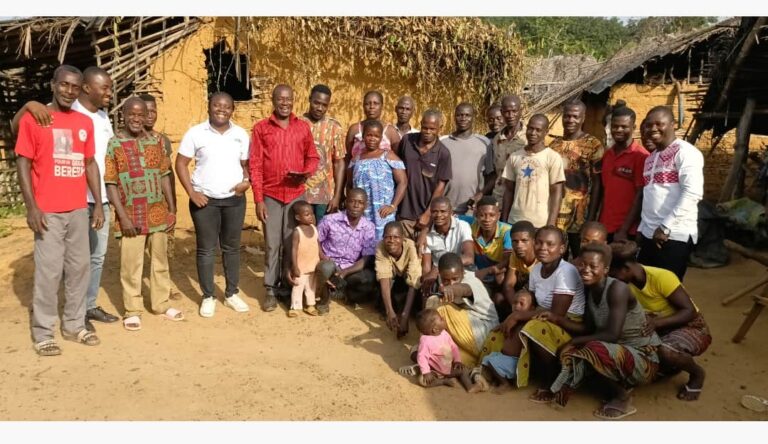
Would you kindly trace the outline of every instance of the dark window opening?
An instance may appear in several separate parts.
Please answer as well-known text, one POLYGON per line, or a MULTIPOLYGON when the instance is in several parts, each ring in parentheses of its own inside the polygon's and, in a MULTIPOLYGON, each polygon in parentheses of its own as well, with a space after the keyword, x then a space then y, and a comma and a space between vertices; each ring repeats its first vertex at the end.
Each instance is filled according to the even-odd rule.
POLYGON ((251 100, 252 96, 248 74, 247 56, 243 55, 234 55, 227 48, 225 40, 221 40, 211 48, 204 50, 208 75, 208 95, 221 91, 229 93, 235 101, 244 101, 251 100), (237 72, 238 66, 235 65, 239 65, 240 80, 238 79, 237 72))

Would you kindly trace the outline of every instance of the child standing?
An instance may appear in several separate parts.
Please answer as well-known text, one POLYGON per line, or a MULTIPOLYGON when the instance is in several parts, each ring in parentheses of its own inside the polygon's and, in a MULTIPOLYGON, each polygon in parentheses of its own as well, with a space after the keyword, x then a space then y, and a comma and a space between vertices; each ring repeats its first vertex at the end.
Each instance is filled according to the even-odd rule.
POLYGON ((309 315, 316 316, 318 313, 315 307, 315 270, 320 260, 320 250, 313 209, 310 204, 303 200, 295 202, 293 206, 294 216, 297 224, 292 236, 292 255, 290 280, 293 285, 291 296, 291 304, 287 317, 298 317, 298 310, 302 309, 302 296, 306 294, 306 307, 302 310, 309 315))

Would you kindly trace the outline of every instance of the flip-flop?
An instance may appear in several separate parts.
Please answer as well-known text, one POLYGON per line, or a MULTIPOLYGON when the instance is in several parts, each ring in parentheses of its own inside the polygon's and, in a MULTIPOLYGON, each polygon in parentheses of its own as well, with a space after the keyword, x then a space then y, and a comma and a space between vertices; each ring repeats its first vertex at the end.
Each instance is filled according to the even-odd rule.
POLYGON ((744 395, 741 400, 741 405, 746 408, 753 411, 760 413, 764 413, 768 411, 768 399, 759 396, 753 395, 744 395))
POLYGON ((677 399, 681 400, 690 401, 694 401, 698 400, 700 395, 702 391, 702 388, 694 389, 690 388, 686 383, 678 392, 677 399), (695 398, 691 399, 686 399, 683 394, 696 394, 695 398))
POLYGON ((593 415, 598 418, 604 420, 618 420, 634 414, 638 411, 634 406, 630 406, 628 410, 624 411, 620 408, 615 405, 611 405, 610 403, 607 403, 599 409, 593 412, 593 415), (608 409, 612 410, 622 413, 617 416, 609 416, 602 413, 608 409))
POLYGON ((141 329, 141 320, 139 316, 131 316, 123 319, 124 329, 131 331, 137 331, 141 329))
POLYGON ((418 370, 418 364, 412 364, 414 365, 409 365, 403 366, 398 369, 398 373, 404 376, 415 376, 419 375, 420 372, 418 370))
POLYGON ((161 315, 162 316, 166 319, 172 321, 180 321, 184 320, 184 316, 180 310, 173 308, 169 308, 166 312, 161 315), (180 313, 181 317, 177 317, 180 313))

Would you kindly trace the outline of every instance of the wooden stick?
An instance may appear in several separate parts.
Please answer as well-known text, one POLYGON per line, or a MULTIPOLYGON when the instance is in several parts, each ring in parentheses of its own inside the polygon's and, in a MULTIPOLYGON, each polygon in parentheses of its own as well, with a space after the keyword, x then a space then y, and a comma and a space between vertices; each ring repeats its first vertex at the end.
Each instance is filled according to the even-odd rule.
POLYGON ((732 339, 732 342, 736 343, 740 343, 765 307, 766 301, 765 296, 768 296, 767 291, 763 292, 764 297, 754 296, 755 301, 752 308, 736 333, 732 339))
POLYGON ((725 247, 729 250, 737 253, 743 256, 753 260, 763 265, 768 266, 768 254, 750 249, 730 240, 726 239, 723 242, 725 247))
POLYGON ((758 282, 754 283, 731 295, 723 299, 721 302, 722 306, 726 306, 740 298, 744 296, 762 286, 768 284, 768 277, 765 277, 758 282))
POLYGON ((747 157, 749 136, 753 112, 756 103, 756 99, 749 97, 746 102, 745 107, 737 128, 737 140, 735 148, 734 156, 729 174, 723 187, 720 197, 719 202, 724 202, 729 200, 733 197, 734 189, 739 182, 739 177, 741 177, 742 166, 747 157))

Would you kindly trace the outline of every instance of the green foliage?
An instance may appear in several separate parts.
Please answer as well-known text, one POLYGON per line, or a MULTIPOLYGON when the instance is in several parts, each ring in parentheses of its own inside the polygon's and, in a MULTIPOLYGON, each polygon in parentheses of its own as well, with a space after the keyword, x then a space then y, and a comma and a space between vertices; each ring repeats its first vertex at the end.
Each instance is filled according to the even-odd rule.
POLYGON ((631 20, 625 25, 616 17, 488 17, 484 19, 518 37, 524 43, 528 55, 548 57, 555 55, 580 54, 590 55, 599 60, 609 58, 621 47, 632 41, 638 41, 651 37, 668 34, 676 34, 713 24, 718 20, 714 17, 647 17, 631 20))
POLYGON ((0 219, 8 218, 9 217, 20 216, 25 214, 25 206, 22 204, 15 205, 5 206, 0 207, 0 219))

